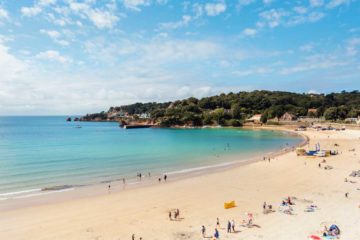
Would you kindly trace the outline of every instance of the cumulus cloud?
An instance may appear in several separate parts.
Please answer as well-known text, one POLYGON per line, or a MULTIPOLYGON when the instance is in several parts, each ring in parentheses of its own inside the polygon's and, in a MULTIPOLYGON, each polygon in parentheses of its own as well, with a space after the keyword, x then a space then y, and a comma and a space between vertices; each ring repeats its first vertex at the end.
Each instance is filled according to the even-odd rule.
POLYGON ((236 6, 240 7, 247 6, 251 4, 256 2, 256 0, 239 0, 238 3, 238 5, 236 6))
POLYGON ((101 29, 104 28, 111 28, 117 23, 118 19, 118 17, 111 13, 107 11, 103 11, 99 9, 91 9, 91 10, 86 12, 89 18, 95 25, 96 26, 101 29))
POLYGON ((5 9, 0 6, 0 19, 7 19, 9 17, 8 13, 5 9))
POLYGON ((248 28, 244 29, 242 33, 244 34, 242 35, 249 36, 253 36, 257 34, 257 30, 252 28, 248 28))
MULTIPOLYGON (((151 2, 150 0, 123 0, 123 3, 126 8, 136 11, 141 11, 141 9, 140 7, 144 6, 148 6, 152 3, 151 2)), ((163 4, 167 2, 162 1, 161 3, 163 4)))
POLYGON ((260 17, 264 20, 264 24, 270 27, 270 28, 274 28, 280 25, 283 17, 288 16, 289 14, 289 13, 281 9, 272 9, 270 10, 264 11, 260 13, 260 17))
POLYGON ((41 28, 40 33, 44 34, 48 36, 55 42, 63 46, 68 46, 70 44, 69 41, 67 41, 63 39, 61 39, 61 33, 55 30, 48 30, 42 29, 41 28))
POLYGON ((310 1, 310 6, 313 7, 319 7, 323 5, 324 4, 324 0, 310 0, 309 3, 310 1))
POLYGON ((338 7, 342 5, 348 4, 352 1, 350 0, 331 0, 326 6, 326 7, 331 9, 334 8, 338 7))
POLYGON ((37 59, 50 61, 54 62, 58 62, 63 64, 72 62, 71 61, 71 59, 63 56, 57 51, 53 50, 49 50, 47 51, 38 53, 36 56, 37 59))
POLYGON ((43 9, 38 6, 33 6, 35 7, 23 7, 21 8, 21 12, 23 16, 30 17, 35 16, 41 13, 43 9))
POLYGON ((161 23, 159 25, 160 29, 167 29, 169 30, 173 29, 177 29, 188 25, 190 22, 192 18, 188 15, 184 15, 181 20, 175 22, 171 22, 161 23))
POLYGON ((216 3, 207 3, 204 8, 208 16, 216 16, 226 11, 226 6, 225 2, 220 2, 216 3))
POLYGON ((351 38, 351 39, 347 41, 346 52, 348 56, 356 56, 358 53, 360 46, 360 38, 351 38))
POLYGON ((293 8, 294 11, 299 14, 303 14, 307 13, 307 8, 301 6, 297 6, 293 8))

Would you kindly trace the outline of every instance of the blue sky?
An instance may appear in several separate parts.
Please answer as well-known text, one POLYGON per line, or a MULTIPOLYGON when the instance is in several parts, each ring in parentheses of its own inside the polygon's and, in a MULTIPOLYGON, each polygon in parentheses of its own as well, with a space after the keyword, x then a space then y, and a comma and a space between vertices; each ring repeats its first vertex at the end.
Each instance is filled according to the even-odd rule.
POLYGON ((0 0, 0 115, 55 114, 81 114, 103 110, 110 106, 145 101, 165 101, 185 98, 190 96, 201 97, 226 92, 248 91, 260 89, 326 93, 335 91, 360 89, 360 0, 354 0, 231 0, 186 1, 176 0, 26 0, 19 1, 0 0))

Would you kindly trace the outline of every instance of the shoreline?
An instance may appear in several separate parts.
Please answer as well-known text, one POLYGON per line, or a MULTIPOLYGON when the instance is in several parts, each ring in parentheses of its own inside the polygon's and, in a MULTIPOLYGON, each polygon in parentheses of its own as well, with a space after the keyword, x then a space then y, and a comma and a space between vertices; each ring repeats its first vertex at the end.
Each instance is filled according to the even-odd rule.
POLYGON ((159 184, 157 180, 159 178, 163 179, 164 174, 170 176, 168 182, 176 182, 196 177, 224 172, 233 168, 240 168, 247 165, 263 161, 262 158, 266 156, 266 158, 274 158, 285 154, 292 151, 297 147, 305 146, 309 140, 306 136, 287 128, 271 127, 259 127, 255 128, 244 128, 242 129, 284 132, 298 136, 302 138, 301 142, 292 146, 288 146, 277 150, 273 152, 268 152, 249 156, 245 156, 239 159, 239 153, 235 153, 230 155, 225 156, 225 160, 221 163, 184 168, 154 175, 150 177, 144 176, 141 182, 135 177, 130 179, 126 179, 126 184, 122 184, 122 179, 114 179, 91 184, 81 185, 63 185, 46 187, 39 189, 33 189, 18 191, 11 193, 0 194, 0 211, 10 211, 14 209, 24 208, 36 206, 40 206, 43 204, 52 204, 70 200, 71 199, 82 199, 88 197, 96 197, 108 194, 104 189, 109 183, 113 187, 112 192, 119 193, 133 189, 150 187, 159 184), (16 193, 30 193, 24 196, 16 194, 16 193), (10 204, 6 204, 8 200, 13 202, 10 204), (113 190, 115 186, 117 190, 113 190), (13 196, 7 198, 8 195, 13 196), (25 204, 25 199, 27 200, 25 204))
POLYGON ((206 227, 208 236, 212 235, 218 216, 221 226, 219 230, 221 239, 269 240, 274 239, 306 239, 311 235, 320 236, 324 226, 338 225, 341 230, 341 239, 360 239, 360 230, 352 226, 360 225, 360 213, 359 209, 360 185, 359 178, 349 177, 349 173, 360 168, 359 150, 360 131, 348 130, 339 132, 310 130, 300 133, 309 138, 309 147, 319 142, 323 148, 337 150, 340 154, 326 158, 326 163, 322 163, 323 158, 310 158, 297 155, 293 152, 282 154, 269 161, 259 161, 239 167, 230 168, 226 170, 187 178, 180 181, 171 181, 146 187, 136 187, 120 192, 108 192, 102 187, 102 194, 52 203, 46 202, 40 205, 4 211, 0 215, 0 238, 20 240, 31 239, 131 239, 132 233, 138 238, 157 240, 164 239, 201 239, 201 225, 206 227), (282 200, 290 195, 295 203, 292 215, 284 214, 279 206, 282 200), (180 209, 180 221, 169 221, 167 213, 173 209, 180 209), (236 221, 237 233, 226 233, 225 228, 227 221, 236 221), (252 213, 256 227, 248 228, 241 222, 246 221, 248 213, 252 213), (262 213, 263 201, 274 206, 274 212, 267 214, 262 213), (236 208, 224 209, 224 202, 236 201, 236 208), (313 212, 304 211, 310 203, 319 207, 313 212), (326 164, 333 168, 325 169, 326 164), (346 176, 350 181, 344 182, 346 176))

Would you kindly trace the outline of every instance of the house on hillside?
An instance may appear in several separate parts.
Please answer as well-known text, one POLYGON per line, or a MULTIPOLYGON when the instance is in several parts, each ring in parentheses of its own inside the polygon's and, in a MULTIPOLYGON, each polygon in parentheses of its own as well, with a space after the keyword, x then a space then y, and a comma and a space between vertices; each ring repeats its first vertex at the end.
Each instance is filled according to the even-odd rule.
POLYGON ((280 121, 293 121, 297 120, 297 116, 288 112, 284 113, 280 118, 280 121))
POLYGON ((259 114, 256 114, 254 115, 250 118, 246 120, 246 122, 261 123, 261 116, 263 115, 259 114))
POLYGON ((318 112, 316 108, 312 108, 308 109, 308 115, 316 116, 318 112))

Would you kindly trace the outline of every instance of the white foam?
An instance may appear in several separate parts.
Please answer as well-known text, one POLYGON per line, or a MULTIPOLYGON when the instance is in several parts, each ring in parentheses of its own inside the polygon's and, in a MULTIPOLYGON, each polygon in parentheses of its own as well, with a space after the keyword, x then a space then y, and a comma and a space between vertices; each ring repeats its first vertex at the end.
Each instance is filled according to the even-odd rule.
POLYGON ((232 165, 241 163, 245 163, 250 161, 252 160, 243 160, 241 161, 226 162, 224 163, 211 165, 199 167, 184 169, 176 171, 169 172, 165 173, 168 175, 183 174, 188 173, 201 171, 209 169, 224 167, 226 167, 232 165))
MULTIPOLYGON (((14 192, 5 193, 1 193, 0 196, 0 197, 9 196, 19 195, 21 194, 35 192, 39 192, 42 190, 40 189, 29 189, 31 190, 26 190, 14 192)), ((1 198, 0 200, 2 200, 1 198)))
POLYGON ((41 191, 41 189, 37 189, 22 191, 11 193, 7 193, 6 197, 7 196, 10 196, 5 198, 0 198, 0 201, 3 201, 11 199, 21 199, 33 197, 38 196, 48 195, 50 194, 64 192, 73 190, 76 188, 67 188, 69 189, 65 189, 53 191, 41 191), (22 193, 32 193, 30 194, 21 195, 19 194, 24 194, 22 193), (17 194, 14 194, 15 193, 17 194))

